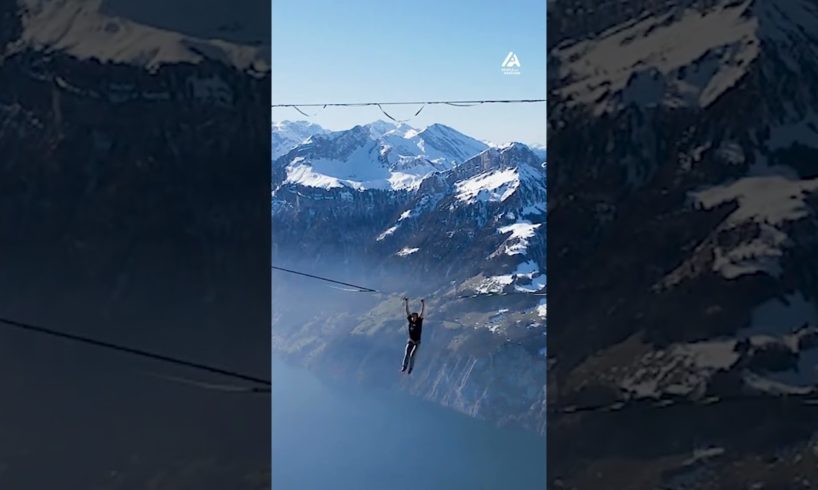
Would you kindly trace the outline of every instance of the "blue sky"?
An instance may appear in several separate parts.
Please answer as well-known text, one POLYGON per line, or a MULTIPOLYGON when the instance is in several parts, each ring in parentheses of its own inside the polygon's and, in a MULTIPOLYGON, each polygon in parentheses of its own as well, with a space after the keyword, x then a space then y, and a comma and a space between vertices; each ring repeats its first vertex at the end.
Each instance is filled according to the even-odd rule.
MULTIPOLYGON (((272 6, 272 103, 314 103, 339 102, 546 98, 546 0, 478 1, 450 0, 375 1, 371 0, 274 0, 272 6), (520 75, 503 75, 500 65, 511 50, 519 57, 520 75)), ((533 104, 487 105, 464 108, 429 106, 407 124, 421 128, 436 122, 449 125, 472 136, 496 142, 516 141, 546 144, 546 108, 544 103, 533 104)), ((309 120, 330 129, 344 129, 379 119, 388 120, 376 107, 360 108, 327 108, 309 120)), ((398 119, 411 117, 420 106, 391 106, 384 109, 398 119)), ((272 117, 275 121, 306 119, 293 109, 273 109, 272 117)), ((320 108, 309 108, 304 111, 311 115, 320 108)))

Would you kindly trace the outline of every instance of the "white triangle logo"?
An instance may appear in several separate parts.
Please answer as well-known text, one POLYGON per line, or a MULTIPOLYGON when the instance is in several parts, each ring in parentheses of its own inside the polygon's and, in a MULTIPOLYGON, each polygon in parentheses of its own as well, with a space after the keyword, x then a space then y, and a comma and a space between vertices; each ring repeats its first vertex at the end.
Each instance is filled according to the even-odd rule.
POLYGON ((504 68, 520 67, 520 63, 518 57, 513 52, 509 52, 501 66, 504 68))

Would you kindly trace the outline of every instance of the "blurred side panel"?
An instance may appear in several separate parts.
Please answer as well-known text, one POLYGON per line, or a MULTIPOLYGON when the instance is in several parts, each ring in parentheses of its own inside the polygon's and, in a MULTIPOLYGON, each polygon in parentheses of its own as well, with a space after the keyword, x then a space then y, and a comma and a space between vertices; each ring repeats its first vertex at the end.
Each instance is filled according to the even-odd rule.
MULTIPOLYGON (((187 1, 157 2, 0 0, 0 289, 0 317, 77 334, 267 379, 270 365, 269 82, 269 1, 187 1)), ((0 385, 4 387, 0 415, 0 488, 233 489, 269 488, 270 446, 270 394, 241 392, 251 383, 25 331, 0 322, 0 385)))
POLYGON ((549 488, 591 489, 718 488, 808 488, 817 486, 814 395, 818 380, 818 259, 818 130, 817 60, 818 8, 810 1, 608 1, 562 0, 549 3, 549 368, 549 488))

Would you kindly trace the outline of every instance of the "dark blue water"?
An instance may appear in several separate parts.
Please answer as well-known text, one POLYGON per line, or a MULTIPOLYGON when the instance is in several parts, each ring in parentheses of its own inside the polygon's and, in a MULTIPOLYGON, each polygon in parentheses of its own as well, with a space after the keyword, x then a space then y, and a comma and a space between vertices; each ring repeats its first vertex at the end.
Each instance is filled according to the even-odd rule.
POLYGON ((541 490, 545 488, 545 438, 524 432, 502 429, 398 392, 347 387, 338 383, 320 380, 307 370, 273 361, 272 488, 279 490, 525 490, 541 490))

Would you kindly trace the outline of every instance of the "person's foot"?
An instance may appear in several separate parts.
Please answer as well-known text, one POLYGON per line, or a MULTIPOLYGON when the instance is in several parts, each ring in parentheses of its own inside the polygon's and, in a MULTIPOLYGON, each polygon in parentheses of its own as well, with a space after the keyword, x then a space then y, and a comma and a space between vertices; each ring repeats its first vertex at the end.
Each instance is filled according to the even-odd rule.
POLYGON ((410 368, 407 373, 407 374, 411 374, 412 372, 412 368, 410 368))
POLYGON ((406 372, 406 368, 407 370, 406 366, 404 366, 402 367, 400 372, 402 373, 406 372))

